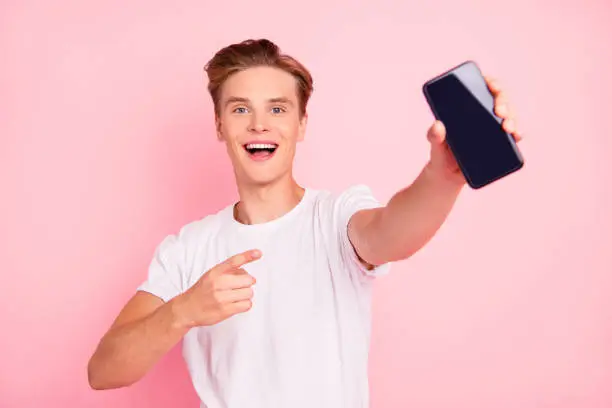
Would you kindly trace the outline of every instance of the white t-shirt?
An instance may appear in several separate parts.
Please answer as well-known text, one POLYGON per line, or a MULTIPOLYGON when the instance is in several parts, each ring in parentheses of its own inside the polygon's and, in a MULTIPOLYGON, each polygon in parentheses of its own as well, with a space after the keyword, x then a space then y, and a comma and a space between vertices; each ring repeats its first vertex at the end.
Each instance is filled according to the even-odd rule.
POLYGON ((381 206, 366 185, 356 185, 336 195, 326 191, 307 189, 300 203, 285 215, 270 222, 252 225, 241 224, 233 217, 233 204, 212 215, 184 226, 178 235, 170 235, 159 245, 149 270, 148 278, 138 289, 152 293, 167 301, 189 288, 209 269, 233 255, 254 248, 262 250, 262 258, 243 267, 256 278, 252 309, 212 326, 193 328, 183 338, 183 353, 196 391, 202 401, 201 408, 365 408, 369 406, 368 359, 370 337, 371 286, 375 277, 388 272, 389 263, 368 271, 358 259, 348 237, 348 221, 357 210, 381 206))

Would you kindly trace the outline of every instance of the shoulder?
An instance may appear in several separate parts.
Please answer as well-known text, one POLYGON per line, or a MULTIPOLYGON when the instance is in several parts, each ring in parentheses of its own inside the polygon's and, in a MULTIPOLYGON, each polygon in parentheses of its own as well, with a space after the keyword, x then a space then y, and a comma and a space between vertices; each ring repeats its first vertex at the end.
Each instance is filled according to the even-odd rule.
POLYGON ((323 189, 310 189, 317 202, 325 202, 334 204, 341 203, 348 200, 363 199, 373 199, 374 197, 373 190, 366 184, 352 184, 339 190, 323 189))
POLYGON ((375 196, 372 189, 367 184, 354 184, 337 192, 323 191, 319 193, 321 206, 325 209, 320 211, 327 234, 333 238, 332 242, 338 256, 338 261, 342 268, 357 278, 359 282, 367 281, 372 277, 386 273, 388 266, 379 266, 375 267, 364 262, 358 254, 349 234, 349 225, 354 215, 364 210, 382 207, 381 203, 375 196))
POLYGON ((353 184, 339 191, 321 190, 316 190, 316 203, 328 210, 339 215, 342 214, 349 216, 355 212, 363 209, 379 207, 381 205, 379 201, 375 196, 372 189, 367 184, 353 184))
POLYGON ((319 224, 332 229, 344 235, 354 215, 364 210, 372 209, 382 207, 381 203, 375 196, 371 188, 365 184, 353 184, 339 191, 321 190, 317 190, 314 195, 314 217, 319 220, 319 224))
POLYGON ((167 234, 161 245, 166 245, 173 246, 177 249, 188 249, 196 246, 200 246, 219 233, 227 223, 227 213, 231 210, 230 205, 216 212, 202 217, 202 218, 191 221, 181 226, 176 230, 167 234))

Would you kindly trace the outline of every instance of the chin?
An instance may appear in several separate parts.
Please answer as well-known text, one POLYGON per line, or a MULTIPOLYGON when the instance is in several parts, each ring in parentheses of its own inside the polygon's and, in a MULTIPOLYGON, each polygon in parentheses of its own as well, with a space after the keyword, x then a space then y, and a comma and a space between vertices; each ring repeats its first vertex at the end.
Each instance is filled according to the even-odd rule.
POLYGON ((263 187, 275 184, 281 179, 279 178, 262 177, 258 177, 256 178, 253 177, 246 180, 245 180, 248 185, 256 186, 259 187, 263 187))
POLYGON ((262 187, 275 184, 287 177, 287 173, 274 173, 268 172, 256 171, 258 172, 243 173, 242 177, 240 177, 240 183, 244 185, 250 185, 260 187, 262 187))

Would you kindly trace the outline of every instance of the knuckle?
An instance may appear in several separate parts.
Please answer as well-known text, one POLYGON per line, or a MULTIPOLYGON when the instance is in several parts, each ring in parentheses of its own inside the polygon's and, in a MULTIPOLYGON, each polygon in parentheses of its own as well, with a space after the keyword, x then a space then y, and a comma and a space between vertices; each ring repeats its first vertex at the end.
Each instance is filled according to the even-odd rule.
POLYGON ((223 275, 218 277, 215 281, 215 289, 216 291, 220 291, 226 288, 227 288, 229 281, 230 277, 226 275, 223 275))
POLYGON ((248 310, 252 307, 252 302, 249 300, 243 300, 235 305, 234 313, 240 313, 244 312, 248 310))
POLYGON ((220 283, 221 279, 219 278, 215 279, 212 279, 210 282, 210 287, 213 292, 217 292, 220 288, 220 283))
POLYGON ((241 276, 240 283, 245 287, 251 287, 255 282, 255 278, 251 275, 247 274, 243 274, 245 275, 241 276))
POLYGON ((220 291, 214 291, 212 294, 212 296, 214 303, 218 305, 223 303, 223 299, 222 295, 220 291))

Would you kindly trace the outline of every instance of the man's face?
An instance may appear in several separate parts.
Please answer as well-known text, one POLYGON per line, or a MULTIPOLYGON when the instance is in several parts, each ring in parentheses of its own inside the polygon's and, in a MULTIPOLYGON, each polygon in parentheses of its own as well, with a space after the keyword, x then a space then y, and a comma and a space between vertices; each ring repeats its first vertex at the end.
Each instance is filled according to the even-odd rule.
POLYGON ((290 175, 295 154, 296 142, 303 140, 306 124, 306 116, 300 118, 300 109, 298 101, 296 80, 290 74, 279 69, 268 67, 253 67, 235 74, 228 78, 222 87, 219 103, 219 114, 217 118, 217 133, 220 140, 224 141, 239 182, 249 184, 266 185, 290 175))

